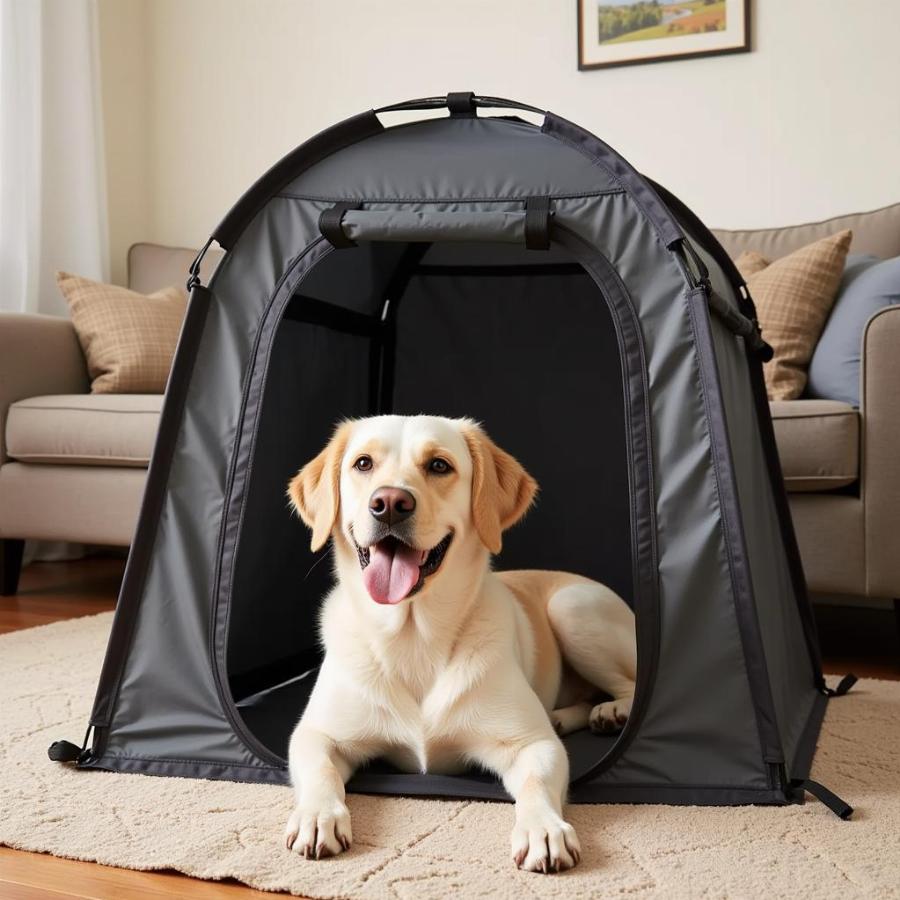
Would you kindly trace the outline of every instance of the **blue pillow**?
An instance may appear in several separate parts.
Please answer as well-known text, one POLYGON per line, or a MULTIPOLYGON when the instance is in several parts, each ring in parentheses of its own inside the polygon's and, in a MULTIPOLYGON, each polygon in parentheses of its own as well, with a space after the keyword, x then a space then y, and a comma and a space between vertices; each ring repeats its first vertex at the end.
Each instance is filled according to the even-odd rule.
POLYGON ((889 305, 900 303, 900 257, 884 260, 871 256, 850 255, 847 260, 835 303, 810 362, 806 395, 813 398, 839 400, 858 408, 860 400, 860 362, 863 331, 868 320, 875 312, 889 305))

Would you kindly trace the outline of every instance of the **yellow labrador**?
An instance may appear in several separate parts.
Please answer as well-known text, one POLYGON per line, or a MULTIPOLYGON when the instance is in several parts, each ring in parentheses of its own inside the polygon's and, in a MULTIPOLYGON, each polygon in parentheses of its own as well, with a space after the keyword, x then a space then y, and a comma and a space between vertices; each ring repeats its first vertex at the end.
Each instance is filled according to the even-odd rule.
POLYGON ((380 755, 407 771, 451 773, 474 763, 498 774, 516 804, 511 856, 520 868, 547 873, 570 868, 580 860, 579 842, 562 813, 568 782, 568 759, 559 735, 590 725, 594 730, 614 730, 624 723, 631 709, 636 670, 635 619, 626 603, 607 587, 577 575, 545 571, 491 572, 490 555, 500 552, 502 532, 519 520, 531 505, 538 485, 513 457, 495 445, 473 420, 422 416, 384 416, 343 423, 323 451, 289 483, 288 497, 311 531, 314 552, 333 537, 336 583, 321 609, 321 636, 326 653, 310 701, 290 740, 289 765, 297 802, 286 829, 287 847, 309 859, 338 854, 351 846, 351 825, 343 786, 357 766, 380 755), (614 699, 594 705, 595 696, 602 691, 614 699))

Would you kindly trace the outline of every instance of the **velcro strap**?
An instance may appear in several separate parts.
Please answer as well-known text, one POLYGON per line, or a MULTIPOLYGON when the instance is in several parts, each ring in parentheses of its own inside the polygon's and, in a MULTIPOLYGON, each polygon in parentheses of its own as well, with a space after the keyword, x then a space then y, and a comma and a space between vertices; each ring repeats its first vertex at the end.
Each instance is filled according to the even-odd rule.
POLYGON ((527 198, 525 205, 526 213, 524 227, 526 248, 533 250, 550 250, 550 198, 546 196, 536 196, 527 198))
POLYGON ((355 242, 349 239, 344 233, 342 227, 342 220, 345 212, 350 209, 358 209, 361 205, 357 202, 350 202, 342 201, 323 211, 320 215, 318 224, 320 232, 335 248, 340 249, 348 248, 357 246, 355 242))
POLYGON ((452 117, 472 117, 476 116, 476 108, 474 102, 474 92, 452 92, 447 94, 447 98, 446 103, 452 117))

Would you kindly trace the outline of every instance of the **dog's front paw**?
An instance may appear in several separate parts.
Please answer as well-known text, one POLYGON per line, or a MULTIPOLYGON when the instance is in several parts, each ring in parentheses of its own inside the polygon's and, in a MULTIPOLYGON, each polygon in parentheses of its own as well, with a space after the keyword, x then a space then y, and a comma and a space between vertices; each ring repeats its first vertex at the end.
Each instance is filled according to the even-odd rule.
POLYGON ((592 709, 589 720, 590 730, 596 733, 607 733, 620 730, 626 723, 631 712, 632 704, 632 698, 613 700, 598 704, 592 709))
POLYGON ((335 856, 350 848, 352 837, 349 811, 346 805, 338 799, 330 803, 317 806, 298 805, 290 815, 285 832, 285 841, 287 848, 307 859, 320 859, 331 856, 335 856))
POLYGON ((566 870, 578 864, 581 856, 580 845, 573 827, 554 812, 548 810, 521 814, 517 818, 511 837, 512 858, 517 867, 523 870, 547 874, 566 870))

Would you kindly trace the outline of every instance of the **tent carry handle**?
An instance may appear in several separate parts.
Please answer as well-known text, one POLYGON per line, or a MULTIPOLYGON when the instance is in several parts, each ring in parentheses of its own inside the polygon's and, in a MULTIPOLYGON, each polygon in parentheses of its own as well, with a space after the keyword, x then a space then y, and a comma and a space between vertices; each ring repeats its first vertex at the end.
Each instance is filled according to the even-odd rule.
POLYGON ((524 211, 499 212, 387 210, 362 210, 357 203, 341 202, 323 211, 319 219, 319 232, 337 249, 356 246, 358 241, 420 242, 451 242, 472 241, 523 244, 529 249, 546 250, 550 248, 550 202, 548 197, 530 197, 525 202, 524 211))

